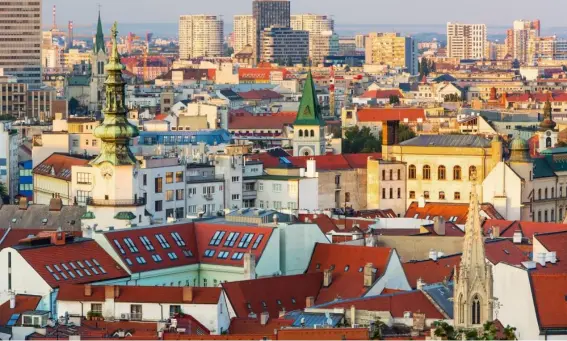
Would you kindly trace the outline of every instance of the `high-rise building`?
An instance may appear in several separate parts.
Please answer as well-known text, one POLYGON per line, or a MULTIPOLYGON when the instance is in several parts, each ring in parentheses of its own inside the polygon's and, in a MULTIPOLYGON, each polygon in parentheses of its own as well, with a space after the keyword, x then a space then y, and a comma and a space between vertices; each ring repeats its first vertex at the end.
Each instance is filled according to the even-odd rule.
POLYGON ((0 32, 0 69, 3 69, 4 74, 16 76, 19 82, 31 85, 40 86, 42 81, 41 63, 42 23, 42 0, 8 0, 0 2, 0 20, 2 23, 2 29, 0 32))
POLYGON ((518 60, 521 63, 530 63, 534 62, 533 57, 533 51, 530 52, 530 41, 535 40, 540 36, 541 24, 539 20, 532 21, 524 20, 516 20, 513 24, 513 28, 507 31, 506 43, 508 48, 508 52, 513 58, 518 60))
POLYGON ((293 30, 301 30, 309 32, 309 57, 313 66, 323 62, 325 56, 338 55, 339 50, 338 39, 338 35, 333 33, 334 27, 334 20, 330 17, 325 15, 304 14, 300 15, 292 15, 290 23, 293 30))
POLYGON ((253 0, 253 16, 256 27, 256 47, 255 52, 258 60, 260 56, 260 48, 262 31, 267 28, 274 27, 279 27, 290 28, 290 0, 253 0))
POLYGON ((366 40, 366 64, 383 64, 392 67, 397 67, 406 69, 411 74, 418 74, 418 57, 417 43, 413 38, 401 36, 399 33, 370 33, 366 40))
POLYGON ((222 56, 223 52, 224 23, 220 16, 212 15, 181 15, 179 22, 179 49, 180 59, 184 60, 201 57, 218 57, 222 56))
POLYGON ((447 56, 452 58, 467 59, 481 59, 485 58, 487 39, 487 32, 485 24, 465 24, 448 22, 447 25, 447 56))
POLYGON ((248 45, 254 47, 256 43, 255 40, 256 34, 254 17, 251 15, 234 15, 234 34, 233 38, 234 44, 233 48, 235 53, 241 52, 244 47, 248 45))
POLYGON ((369 35, 359 34, 355 36, 355 40, 356 48, 362 50, 364 50, 366 45, 366 39, 368 36, 369 35))
POLYGON ((309 55, 309 33, 305 31, 292 30, 291 28, 275 27, 263 29, 261 38, 260 61, 283 64, 290 64, 307 63, 309 55))

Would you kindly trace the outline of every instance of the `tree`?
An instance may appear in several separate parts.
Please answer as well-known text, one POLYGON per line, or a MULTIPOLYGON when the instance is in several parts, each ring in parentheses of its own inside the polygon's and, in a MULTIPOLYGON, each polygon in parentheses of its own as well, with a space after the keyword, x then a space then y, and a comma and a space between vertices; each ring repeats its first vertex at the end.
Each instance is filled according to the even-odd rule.
POLYGON ((429 64, 428 60, 424 57, 421 59, 421 63, 419 69, 420 74, 420 78, 427 77, 429 74, 430 73, 429 64))
POLYGON ((72 97, 69 101, 69 110, 71 113, 75 113, 80 104, 78 100, 76 98, 72 97))
POLYGON ((6 187, 5 183, 1 182, 0 183, 0 198, 1 198, 3 203, 6 204, 8 204, 10 200, 7 187, 6 187))
POLYGON ((506 340, 517 340, 515 333, 516 332, 516 328, 509 325, 508 325, 504 328, 503 333, 505 341, 506 340))
POLYGON ((416 135, 414 131, 408 126, 403 124, 400 124, 398 128, 398 138, 400 143, 407 140, 414 138, 416 135))
POLYGON ((395 104, 399 104, 400 102, 399 96, 394 95, 390 95, 389 98, 389 104, 393 105, 395 104))
POLYGON ((373 326, 373 332, 371 338, 373 340, 382 340, 383 338, 383 330, 386 326, 386 324, 378 317, 374 323, 373 326))
POLYGON ((454 327, 443 321, 437 321, 433 323, 433 327, 435 328, 434 335, 441 338, 451 340, 455 340, 456 338, 456 333, 454 327))
POLYGON ((345 137, 343 140, 343 153, 358 153, 365 152, 363 153, 380 152, 381 150, 381 144, 377 137, 371 133, 370 128, 366 127, 358 128, 360 127, 356 126, 345 130, 345 137))

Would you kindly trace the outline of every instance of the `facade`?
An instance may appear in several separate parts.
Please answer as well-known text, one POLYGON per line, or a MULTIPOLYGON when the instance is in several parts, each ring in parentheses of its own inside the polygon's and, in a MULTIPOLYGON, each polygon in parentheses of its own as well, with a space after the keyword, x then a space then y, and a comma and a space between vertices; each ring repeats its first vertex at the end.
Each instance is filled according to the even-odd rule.
POLYGON ((484 59, 486 50, 487 40, 487 34, 486 25, 482 24, 465 24, 449 22, 447 24, 447 55, 449 58, 468 59, 484 59))
POLYGON ((0 84, 0 115, 10 115, 14 117, 23 118, 25 117, 27 109, 27 101, 28 85, 24 83, 8 82, 0 84))
POLYGON ((290 28, 290 0, 253 0, 253 17, 255 25, 255 40, 256 44, 254 50, 257 61, 260 60, 261 53, 262 35, 265 28, 275 27, 290 28))
POLYGON ((224 196, 225 178, 220 175, 216 175, 215 165, 192 163, 186 165, 186 198, 187 203, 186 208, 186 216, 191 217, 206 217, 213 216, 224 210, 224 196))
POLYGON ((90 97, 89 110, 94 111, 101 111, 103 100, 105 99, 104 88, 104 84, 106 76, 105 66, 108 60, 100 14, 99 12, 96 36, 93 50, 90 56, 91 73, 90 88, 90 97))
POLYGON ((299 15, 291 15, 291 28, 294 30, 309 32, 309 57, 312 64, 317 65, 323 62, 324 58, 328 56, 335 56, 339 54, 338 35, 334 34, 334 21, 330 16, 310 14, 303 14, 299 15))
POLYGON ((513 28, 507 31, 507 39, 508 53, 513 57, 511 58, 516 59, 521 63, 532 63, 530 52, 530 44, 540 36, 540 29, 541 25, 539 20, 532 21, 524 20, 517 20, 513 22, 513 28))
POLYGON ((406 165, 401 162, 396 162, 370 158, 369 157, 367 167, 367 210, 380 209, 391 209, 399 216, 403 216, 407 209, 406 172, 406 165))
POLYGON ((309 32, 305 31, 296 31, 289 28, 275 27, 271 27, 263 30, 261 34, 260 53, 260 61, 281 64, 279 65, 307 63, 309 55, 309 32))
POLYGON ((249 45, 252 47, 256 47, 256 31, 254 17, 251 15, 234 15, 234 44, 233 48, 235 53, 239 53, 243 50, 245 46, 249 45))
POLYGON ((40 87, 42 80, 41 56, 42 28, 42 0, 11 1, 11 0, 0 3, 0 20, 5 23, 1 35, 2 37, 0 45, 0 69, 3 69, 4 74, 16 76, 19 82, 27 84, 34 87, 40 87))
POLYGON ((0 122, 0 182, 4 184, 8 195, 11 201, 19 192, 19 174, 18 155, 20 140, 15 130, 13 130, 11 122, 5 121, 0 122))
POLYGON ((181 15, 179 21, 179 37, 180 59, 189 59, 203 57, 219 57, 223 55, 224 22, 220 16, 212 15, 181 15))
POLYGON ((411 74, 418 74, 418 58, 417 43, 412 37, 404 37, 397 33, 370 33, 366 39, 366 64, 387 65, 393 68, 400 68, 405 69, 411 74))
POLYGON ((304 88, 298 112, 294 125, 294 136, 292 141, 293 147, 293 156, 312 156, 325 155, 326 151, 325 125, 317 99, 311 72, 309 72, 304 88))

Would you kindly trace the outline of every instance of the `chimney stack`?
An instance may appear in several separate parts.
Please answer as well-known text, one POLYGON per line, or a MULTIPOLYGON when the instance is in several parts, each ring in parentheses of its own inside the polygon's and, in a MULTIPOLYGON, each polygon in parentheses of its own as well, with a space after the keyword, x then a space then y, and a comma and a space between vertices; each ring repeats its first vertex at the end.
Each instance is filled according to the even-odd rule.
POLYGON ((306 297, 306 305, 305 303, 306 308, 310 308, 310 307, 314 306, 315 298, 312 296, 308 296, 310 297, 306 297))
POLYGON ((15 309, 16 305, 16 294, 14 292, 10 292, 10 309, 15 309))
POLYGON ((63 206, 62 201, 62 200, 58 195, 50 199, 49 207, 49 211, 61 211, 63 206))
POLYGON ((255 256, 251 253, 250 252, 245 254, 243 259, 244 273, 244 280, 251 280, 256 279, 256 274, 255 269, 256 263, 255 256))
POLYGON ((493 226, 492 229, 492 236, 495 238, 499 238, 500 236, 500 227, 496 226, 493 226))
POLYGON ((516 244, 521 244, 522 242, 523 237, 522 232, 521 230, 516 230, 513 235, 513 243, 516 244))
POLYGON ((183 287, 183 299, 182 297, 183 302, 190 303, 194 302, 193 301, 194 293, 194 288, 192 287, 183 287))
POLYGON ((265 311, 260 314, 260 321, 261 325, 265 325, 264 326, 268 323, 269 319, 269 312, 265 311))
POLYGON ((84 296, 88 297, 92 296, 92 285, 90 284, 85 284, 84 287, 84 296))
POLYGON ((331 285, 332 281, 332 270, 328 269, 326 270, 324 270, 323 285, 324 287, 328 287, 331 285))
POLYGON ((422 290, 423 287, 426 283, 422 280, 421 276, 420 279, 419 277, 417 281, 416 288, 418 290, 422 290))
POLYGON ((446 229, 445 231, 446 226, 445 225, 445 221, 444 217, 440 216, 436 216, 433 220, 434 220, 434 230, 436 234, 440 236, 444 236, 446 233, 446 229))
POLYGON ((28 202, 26 197, 21 197, 19 200, 19 209, 22 210, 27 210, 28 206, 28 202))
POLYGON ((375 280, 375 270, 372 263, 367 263, 364 268, 364 287, 371 287, 373 284, 375 280))
POLYGON ((118 297, 115 295, 119 294, 119 292, 116 287, 117 286, 111 285, 107 285, 109 286, 105 286, 105 299, 108 300, 113 300, 118 297))

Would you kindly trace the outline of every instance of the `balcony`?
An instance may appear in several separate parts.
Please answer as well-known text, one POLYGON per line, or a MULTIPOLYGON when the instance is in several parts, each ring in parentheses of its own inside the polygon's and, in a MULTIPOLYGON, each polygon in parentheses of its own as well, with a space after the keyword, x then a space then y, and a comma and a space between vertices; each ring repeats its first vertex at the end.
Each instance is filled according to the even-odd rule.
POLYGON ((205 194, 203 194, 203 198, 208 201, 212 201, 214 199, 213 194, 209 193, 205 194))
POLYGON ((146 203, 144 198, 131 199, 115 200, 111 200, 95 199, 90 197, 86 199, 87 206, 114 207, 125 207, 140 206, 144 206, 146 203))

